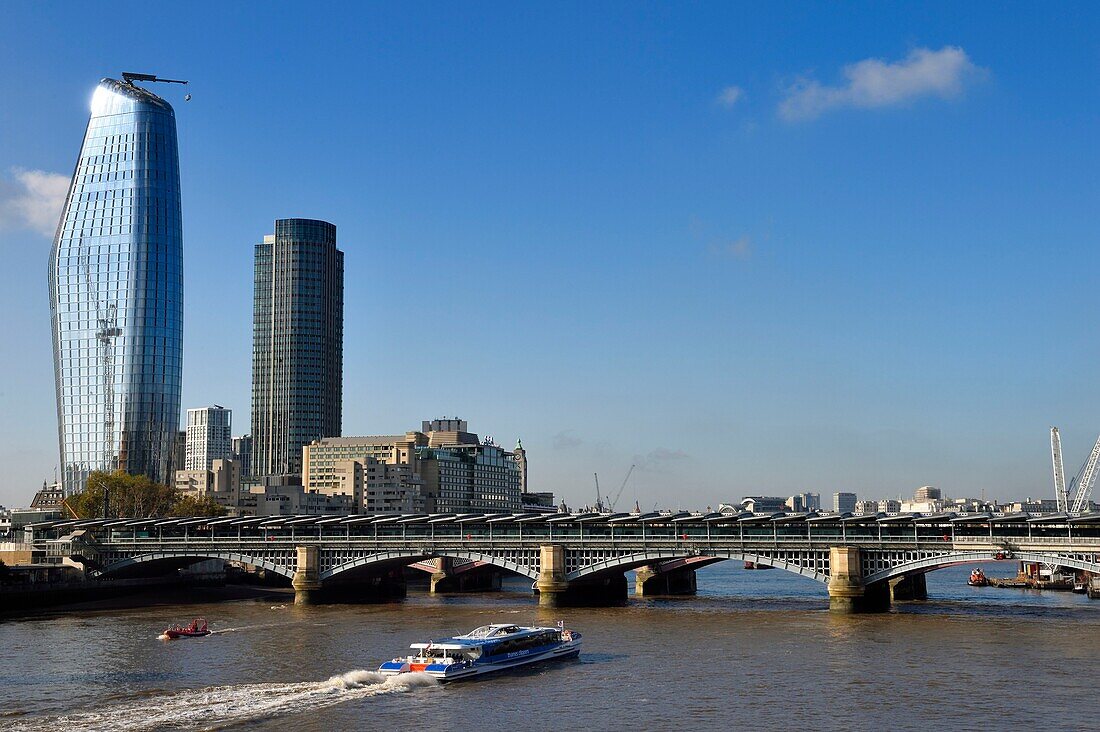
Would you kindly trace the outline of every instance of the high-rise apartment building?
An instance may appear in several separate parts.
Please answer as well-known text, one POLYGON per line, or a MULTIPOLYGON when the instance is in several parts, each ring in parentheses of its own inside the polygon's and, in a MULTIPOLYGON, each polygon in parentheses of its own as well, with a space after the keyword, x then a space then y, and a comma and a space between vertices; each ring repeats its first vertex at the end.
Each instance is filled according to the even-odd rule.
POLYGON ((231 411, 219 405, 187 410, 186 446, 185 469, 189 471, 211 470, 214 460, 231 458, 233 451, 233 442, 231 434, 231 411))
POLYGON ((275 232, 255 247, 253 371, 252 400, 252 476, 301 474, 303 447, 312 441, 341 435, 343 303, 343 252, 336 248, 336 227, 328 222, 306 219, 283 219, 275 221, 275 232))
POLYGON ((232 438, 232 459, 239 464, 242 477, 248 477, 252 476, 251 469, 252 439, 251 435, 245 435, 232 438))
POLYGON ((82 490, 88 474, 94 470, 122 470, 165 483, 173 478, 174 448, 180 417, 183 309, 182 234, 179 171, 174 110, 167 101, 129 81, 103 79, 92 96, 90 117, 48 262, 62 484, 67 495, 82 490))

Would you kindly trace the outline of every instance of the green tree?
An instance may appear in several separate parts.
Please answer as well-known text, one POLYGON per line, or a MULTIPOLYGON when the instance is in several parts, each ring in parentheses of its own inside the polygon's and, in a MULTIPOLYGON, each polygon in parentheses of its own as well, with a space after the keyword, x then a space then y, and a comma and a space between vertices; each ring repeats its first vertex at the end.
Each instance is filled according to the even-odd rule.
POLYGON ((82 518, 98 518, 104 516, 104 499, 107 495, 107 518, 141 518, 166 516, 180 500, 180 494, 172 487, 157 483, 143 475, 134 476, 122 471, 111 473, 103 471, 94 471, 88 477, 84 491, 68 500, 69 505, 82 518))
POLYGON ((208 517, 221 516, 227 514, 227 509, 216 503, 211 497, 198 498, 187 495, 180 498, 171 509, 170 515, 177 517, 208 517))

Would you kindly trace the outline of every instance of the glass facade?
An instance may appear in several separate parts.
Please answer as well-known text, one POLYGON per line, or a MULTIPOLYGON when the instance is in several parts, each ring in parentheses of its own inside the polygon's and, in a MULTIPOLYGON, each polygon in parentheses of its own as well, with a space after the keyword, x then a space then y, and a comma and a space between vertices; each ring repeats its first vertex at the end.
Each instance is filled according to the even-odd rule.
POLYGON ((255 247, 254 332, 252 412, 252 471, 255 476, 300 474, 302 469, 302 448, 311 441, 340 435, 342 406, 343 253, 336 248, 336 226, 323 221, 304 219, 276 220, 274 234, 255 247))
POLYGON ((89 471, 122 469, 167 484, 175 467, 174 447, 179 425, 182 366, 182 228, 175 112, 167 102, 141 87, 111 79, 103 79, 92 96, 91 115, 50 256, 49 281, 62 480, 66 493, 81 491, 89 471))

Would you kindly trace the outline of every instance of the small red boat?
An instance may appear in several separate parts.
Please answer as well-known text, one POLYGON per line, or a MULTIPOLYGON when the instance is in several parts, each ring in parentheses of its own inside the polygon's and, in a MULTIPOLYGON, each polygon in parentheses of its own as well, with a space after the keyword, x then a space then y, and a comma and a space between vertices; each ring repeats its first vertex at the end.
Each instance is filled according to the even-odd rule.
POLYGON ((987 586, 989 583, 983 571, 979 568, 975 568, 972 572, 968 580, 968 584, 972 586, 987 586))
POLYGON ((196 618, 188 625, 184 627, 176 625, 164 631, 164 635, 169 639, 175 639, 189 637, 198 637, 205 636, 210 634, 206 620, 201 618, 196 618))

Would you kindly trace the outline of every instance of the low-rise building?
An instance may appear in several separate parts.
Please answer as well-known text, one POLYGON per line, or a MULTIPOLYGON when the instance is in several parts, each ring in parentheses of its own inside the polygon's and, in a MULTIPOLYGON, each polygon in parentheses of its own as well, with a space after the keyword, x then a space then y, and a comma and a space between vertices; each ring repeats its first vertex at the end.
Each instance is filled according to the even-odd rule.
POLYGON ((228 459, 214 459, 210 470, 181 470, 175 472, 175 489, 185 496, 191 496, 199 499, 210 498, 220 505, 230 509, 235 509, 239 507, 241 480, 241 469, 238 462, 228 459))
POLYGON ((455 418, 424 421, 421 430, 397 435, 327 438, 314 441, 304 447, 302 482, 305 491, 344 498, 359 511, 455 512, 476 511, 521 511, 523 506, 522 467, 526 465, 525 452, 518 463, 515 453, 503 450, 489 439, 480 441, 477 434, 469 432, 466 421, 455 418))

